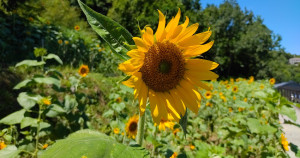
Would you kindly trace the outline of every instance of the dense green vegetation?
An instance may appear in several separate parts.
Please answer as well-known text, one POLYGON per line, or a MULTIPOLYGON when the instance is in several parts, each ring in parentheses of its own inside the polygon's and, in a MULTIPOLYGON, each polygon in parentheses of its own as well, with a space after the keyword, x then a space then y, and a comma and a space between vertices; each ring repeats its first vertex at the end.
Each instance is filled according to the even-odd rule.
POLYGON ((133 90, 120 83, 124 76, 117 68, 121 60, 116 52, 92 30, 78 4, 77 0, 0 0, 0 94, 0 155, 28 157, 52 157, 55 153, 57 157, 64 157, 68 152, 83 158, 106 153, 118 157, 119 151, 124 151, 124 156, 169 157, 178 153, 178 157, 209 157, 220 156, 229 158, 234 157, 288 157, 286 151, 289 145, 282 135, 282 128, 278 118, 279 114, 286 115, 296 121, 295 112, 292 107, 293 103, 288 101, 272 88, 273 84, 268 79, 274 77, 279 82, 293 80, 300 83, 300 66, 288 65, 288 59, 294 56, 286 52, 280 43, 281 37, 273 32, 264 25, 262 19, 251 11, 241 9, 235 1, 226 1, 219 6, 210 5, 205 8, 196 0, 168 0, 164 1, 154 0, 81 0, 96 11, 113 19, 122 25, 134 36, 140 36, 140 30, 147 25, 156 30, 158 19, 157 9, 161 10, 169 20, 181 9, 183 19, 187 15, 191 23, 199 23, 198 33, 210 29, 213 33, 208 41, 214 40, 214 47, 198 58, 213 60, 221 65, 215 71, 221 77, 216 81, 207 82, 212 91, 200 90, 203 97, 198 115, 188 111, 187 122, 164 124, 164 131, 160 124, 155 126, 152 120, 149 105, 146 111, 146 122, 145 143, 142 148, 136 147, 134 139, 127 136, 126 125, 138 112, 138 103, 133 96, 133 90), (87 77, 81 75, 79 68, 83 63, 90 68, 87 77), (84 138, 85 147, 80 146, 84 138), (60 151, 61 146, 67 147, 60 151))

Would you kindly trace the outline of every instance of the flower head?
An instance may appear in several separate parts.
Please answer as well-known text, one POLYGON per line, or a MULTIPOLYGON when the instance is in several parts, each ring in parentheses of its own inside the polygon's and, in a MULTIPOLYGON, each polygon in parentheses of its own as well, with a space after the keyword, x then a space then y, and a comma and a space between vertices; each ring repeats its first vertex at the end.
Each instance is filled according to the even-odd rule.
POLYGON ((246 98, 244 98, 244 102, 247 102, 248 99, 246 98))
POLYGON ((195 146, 191 144, 190 145, 190 149, 193 150, 195 149, 195 146))
POLYGON ((180 129, 178 128, 177 128, 173 130, 173 134, 176 135, 178 131, 179 133, 180 129))
POLYGON ((168 120, 164 120, 162 119, 159 124, 159 130, 161 130, 165 131, 165 129, 166 127, 170 129, 173 129, 173 127, 175 124, 173 121, 174 119, 169 113, 168 120))
POLYGON ((119 128, 114 128, 113 131, 115 134, 119 134, 120 130, 119 128))
POLYGON ((129 138, 131 138, 135 139, 136 134, 137 136, 138 123, 139 117, 140 116, 136 115, 132 117, 131 117, 127 123, 126 124, 126 128, 125 126, 126 133, 129 138))
POLYGON ((42 149, 46 149, 48 146, 48 144, 44 144, 42 147, 42 149))
POLYGON ((0 150, 4 149, 7 145, 3 142, 5 141, 1 141, 0 144, 0 150))
POLYGON ((67 46, 69 43, 69 41, 64 41, 64 42, 67 46))
POLYGON ((264 85, 262 83, 260 86, 260 89, 264 89, 264 85))
POLYGON ((230 107, 228 108, 229 112, 232 112, 234 110, 230 107))
POLYGON ((78 72, 82 77, 86 77, 89 72, 89 67, 88 66, 83 64, 84 65, 81 65, 78 72))
POLYGON ((120 98, 119 96, 116 100, 117 103, 120 103, 122 100, 121 96, 120 98))
POLYGON ((58 43, 61 44, 64 42, 60 39, 59 41, 58 39, 58 43))
POLYGON ((254 81, 254 77, 252 76, 250 76, 248 83, 250 84, 254 81))
POLYGON ((211 102, 207 102, 206 105, 207 106, 212 107, 212 103, 211 102))
POLYGON ((205 92, 205 96, 207 99, 211 99, 212 97, 212 92, 211 91, 207 91, 205 92))
POLYGON ((269 82, 271 85, 275 84, 276 81, 275 78, 271 78, 269 81, 269 82))
POLYGON ((175 151, 171 156, 170 158, 176 158, 178 155, 175 151))
POLYGON ((80 27, 81 26, 78 25, 74 26, 74 29, 77 31, 81 30, 80 29, 80 27))
POLYGON ((51 104, 51 100, 48 98, 43 98, 42 101, 43 104, 46 105, 50 105, 51 104))
POLYGON ((238 92, 238 86, 234 86, 232 89, 233 92, 236 93, 238 92))
POLYGON ((289 151, 288 142, 286 138, 282 132, 281 135, 281 143, 286 151, 289 151))
POLYGON ((141 114, 143 114, 146 107, 146 103, 149 98, 151 112, 154 122, 158 124, 162 119, 167 120, 168 114, 172 115, 175 121, 179 121, 181 117, 185 115, 186 107, 195 113, 198 113, 201 97, 197 87, 203 88, 207 90, 211 89, 200 80, 211 80, 216 79, 218 75, 210 71, 216 68, 218 64, 214 62, 202 59, 193 58, 209 50, 213 46, 213 41, 204 44, 209 38, 212 31, 208 31, 193 35, 198 30, 198 24, 194 24, 188 27, 189 20, 187 17, 183 24, 178 25, 181 13, 180 8, 177 14, 166 26, 166 19, 160 10, 159 12, 159 22, 157 30, 155 34, 151 28, 146 26, 141 38, 137 37, 133 37, 137 49, 130 50, 127 55, 132 58, 124 62, 119 65, 119 69, 131 76, 129 80, 122 82, 128 86, 134 88, 134 95, 139 101, 139 106, 141 114))

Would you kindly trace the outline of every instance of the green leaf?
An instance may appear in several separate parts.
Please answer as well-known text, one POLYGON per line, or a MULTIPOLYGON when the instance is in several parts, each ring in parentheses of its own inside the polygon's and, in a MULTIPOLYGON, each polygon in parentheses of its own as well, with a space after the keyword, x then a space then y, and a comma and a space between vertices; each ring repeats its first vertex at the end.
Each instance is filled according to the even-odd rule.
POLYGON ((28 83, 32 81, 31 79, 27 79, 25 80, 24 80, 17 84, 13 89, 19 89, 26 86, 28 83))
POLYGON ((38 62, 37 60, 24 60, 22 61, 18 63, 17 63, 15 67, 18 67, 23 65, 30 66, 40 66, 45 64, 45 62, 41 61, 42 62, 38 62))
POLYGON ((20 151, 18 151, 17 147, 13 145, 8 145, 7 147, 1 150, 0 151, 0 157, 3 158, 13 158, 18 157, 18 155, 20 151))
POLYGON ((265 134, 270 133, 274 133, 278 130, 277 129, 269 125, 264 125, 266 124, 262 125, 261 123, 258 119, 252 118, 248 118, 247 120, 247 124, 249 128, 252 133, 265 134))
POLYGON ((55 117, 63 113, 67 113, 66 112, 63 108, 58 105, 54 104, 53 104, 49 107, 50 109, 46 114, 47 117, 55 117))
POLYGON ((55 59, 58 63, 63 64, 63 63, 59 56, 58 56, 54 54, 49 54, 43 58, 46 59, 55 59))
POLYGON ((70 112, 74 107, 78 106, 78 104, 75 98, 69 95, 66 95, 65 97, 64 110, 65 108, 66 112, 70 112))
POLYGON ((119 113, 120 112, 125 108, 125 103, 123 102, 119 103, 114 103, 111 105, 114 110, 119 113))
POLYGON ((108 17, 96 12, 87 6, 79 0, 78 1, 78 2, 80 6, 87 18, 88 23, 89 23, 94 30, 95 31, 107 42, 113 52, 123 59, 126 60, 128 57, 124 54, 129 50, 127 49, 126 48, 126 41, 129 45, 133 45, 134 43, 132 39, 132 35, 122 26, 108 17))
POLYGON ((186 112, 184 116, 181 116, 181 118, 179 122, 179 123, 181 126, 183 130, 185 137, 187 133, 187 132, 186 128, 187 130, 187 125, 188 113, 186 109, 186 112))
POLYGON ((21 122, 21 129, 22 129, 29 126, 36 126, 37 124, 37 119, 36 119, 29 117, 24 117, 21 122))
POLYGON ((9 115, 0 120, 0 124, 4 124, 11 125, 16 124, 21 122, 24 117, 24 113, 26 112, 25 109, 21 109, 23 110, 20 110, 9 115))
POLYGON ((61 84, 60 80, 57 79, 52 77, 37 77, 33 79, 34 81, 38 83, 50 84, 57 85, 55 86, 60 87, 61 84))
POLYGON ((278 111, 279 113, 285 115, 294 121, 298 120, 297 119, 296 112, 294 108, 292 107, 286 106, 288 105, 283 105, 283 107, 282 105, 278 111))
POLYGON ((36 103, 38 99, 37 97, 33 97, 28 95, 27 92, 23 92, 21 93, 20 93, 17 99, 18 103, 24 108, 28 110, 32 108, 36 103))
POLYGON ((94 131, 88 130, 82 130, 75 133, 71 134, 68 138, 58 141, 52 146, 51 146, 44 152, 39 155, 40 158, 65 158, 67 154, 69 158, 70 157, 79 157, 85 156, 89 158, 94 158, 98 157, 105 158, 135 158, 150 157, 148 152, 144 148, 138 147, 132 147, 121 144, 117 142, 110 137, 105 135, 105 134, 94 131))

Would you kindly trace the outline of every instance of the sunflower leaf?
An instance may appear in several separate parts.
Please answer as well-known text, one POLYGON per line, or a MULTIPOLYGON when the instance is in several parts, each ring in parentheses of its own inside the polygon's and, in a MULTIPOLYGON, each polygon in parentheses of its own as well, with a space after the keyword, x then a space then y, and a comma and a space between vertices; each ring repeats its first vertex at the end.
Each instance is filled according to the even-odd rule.
POLYGON ((111 49, 113 53, 117 54, 121 59, 126 60, 128 59, 128 57, 125 53, 130 50, 128 50, 125 43, 128 43, 129 45, 133 45, 134 43, 132 39, 132 35, 122 26, 121 25, 110 18, 101 14, 96 12, 83 3, 79 0, 78 1, 78 2, 82 10, 86 16, 88 22, 97 34, 107 42, 111 49))
POLYGON ((183 130, 184 134, 185 138, 186 137, 187 131, 187 123, 188 113, 186 109, 186 112, 184 116, 181 116, 181 118, 179 122, 183 130))

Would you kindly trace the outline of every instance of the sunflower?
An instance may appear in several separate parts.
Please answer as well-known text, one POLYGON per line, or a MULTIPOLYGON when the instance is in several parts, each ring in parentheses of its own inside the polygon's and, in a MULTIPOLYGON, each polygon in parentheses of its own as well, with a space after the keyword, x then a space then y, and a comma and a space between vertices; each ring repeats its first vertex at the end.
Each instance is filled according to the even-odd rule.
POLYGON ((289 151, 288 142, 286 138, 282 132, 281 137, 281 143, 286 151, 289 151))
POLYGON ((44 144, 42 147, 42 149, 46 149, 48 146, 48 144, 44 144))
POLYGON ((264 89, 264 85, 262 83, 260 86, 260 89, 264 89))
POLYGON ((236 93, 238 92, 238 86, 234 86, 232 89, 233 92, 236 93))
POLYGON ((275 84, 276 81, 275 78, 271 78, 269 81, 269 82, 271 85, 275 84))
POLYGON ((178 155, 175 151, 171 156, 170 158, 176 158, 178 155))
POLYGON ((211 102, 207 102, 206 105, 207 106, 212 107, 212 103, 211 102))
POLYGON ((51 100, 47 98, 43 98, 42 101, 43 104, 46 105, 50 105, 51 104, 51 100))
POLYGON ((230 107, 228 108, 229 112, 232 112, 234 110, 230 107))
POLYGON ((131 117, 127 123, 126 124, 126 128, 125 126, 126 133, 129 138, 131 137, 131 138, 135 139, 136 134, 137 136, 138 123, 139 117, 140 116, 136 115, 132 117, 131 117))
POLYGON ((7 145, 2 141, 0 143, 0 150, 4 149, 7 145))
POLYGON ((248 83, 250 84, 254 81, 254 77, 252 76, 250 76, 248 83))
POLYGON ((84 65, 81 65, 78 72, 82 77, 86 77, 89 72, 89 67, 88 66, 83 64, 84 65))
POLYGON ((118 65, 120 70, 131 76, 129 80, 122 82, 128 86, 134 88, 134 95, 139 101, 139 108, 142 115, 145 111, 147 99, 149 98, 151 112, 154 122, 158 124, 162 119, 167 120, 168 114, 169 112, 177 122, 185 113, 187 107, 197 114, 200 106, 201 96, 198 91, 198 87, 210 90, 210 88, 199 80, 210 80, 218 78, 218 75, 210 71, 216 68, 218 64, 214 62, 202 59, 193 58, 209 50, 213 46, 213 41, 204 44, 209 38, 212 31, 208 31, 193 35, 198 30, 198 24, 194 24, 188 27, 189 20, 187 17, 183 24, 178 25, 181 13, 179 8, 177 15, 175 15, 165 28, 166 19, 162 12, 158 10, 159 16, 159 22, 157 30, 154 35, 151 28, 146 26, 141 38, 137 37, 133 37, 137 49, 131 50, 126 54, 132 58, 118 65))
POLYGON ((195 148, 195 146, 191 144, 189 145, 191 150, 194 150, 195 148))
POLYGON ((159 130, 161 130, 165 131, 166 127, 170 129, 173 129, 173 126, 176 124, 174 122, 165 120, 161 120, 159 126, 159 130))
POLYGON ((61 44, 64 42, 60 39, 59 41, 58 39, 58 43, 61 44))
POLYGON ((118 128, 114 128, 113 131, 115 134, 119 134, 120 133, 120 129, 118 128))
POLYGON ((211 99, 212 98, 212 94, 211 91, 206 91, 205 94, 205 96, 207 99, 211 99))
POLYGON ((64 42, 67 46, 69 43, 69 41, 64 41, 64 42))
POLYGON ((77 31, 81 30, 80 29, 80 27, 81 26, 78 25, 74 26, 74 29, 77 31))

